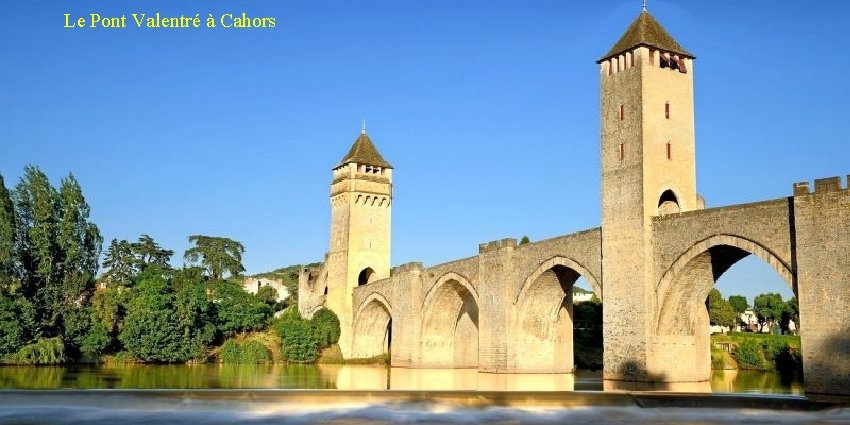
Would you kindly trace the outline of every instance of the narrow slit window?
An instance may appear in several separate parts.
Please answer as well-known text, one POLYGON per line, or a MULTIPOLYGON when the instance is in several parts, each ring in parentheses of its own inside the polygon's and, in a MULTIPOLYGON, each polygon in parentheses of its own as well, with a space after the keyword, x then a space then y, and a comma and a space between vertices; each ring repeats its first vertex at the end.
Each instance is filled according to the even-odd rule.
POLYGON ((619 158, 621 161, 624 160, 624 145, 625 144, 621 143, 619 145, 619 158))
POLYGON ((619 110, 619 120, 624 120, 624 105, 621 104, 619 110))
POLYGON ((672 158, 672 150, 671 143, 669 142, 667 142, 666 147, 666 156, 668 160, 671 160, 672 158))
POLYGON ((670 104, 671 103, 667 102, 665 104, 665 117, 666 119, 670 119, 670 104))
POLYGON ((629 54, 629 59, 630 63, 629 68, 634 67, 635 60, 634 59, 634 52, 633 52, 629 54))

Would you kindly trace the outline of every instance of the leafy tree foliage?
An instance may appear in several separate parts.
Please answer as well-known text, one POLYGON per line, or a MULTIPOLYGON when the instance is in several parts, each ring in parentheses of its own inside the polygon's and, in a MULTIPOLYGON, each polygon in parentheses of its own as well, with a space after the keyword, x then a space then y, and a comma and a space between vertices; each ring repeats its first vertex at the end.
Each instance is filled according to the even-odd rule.
POLYGON ((140 272, 144 272, 148 267, 153 265, 165 270, 170 269, 169 262, 175 251, 162 248, 159 244, 155 242, 153 238, 146 234, 141 235, 136 243, 131 244, 131 251, 135 257, 135 263, 136 269, 140 272))
POLYGON ((118 283, 124 285, 128 285, 132 278, 136 274, 135 265, 135 258, 132 251, 132 246, 128 241, 113 239, 106 251, 105 257, 102 266, 106 269, 104 276, 108 282, 118 283))
POLYGON ((716 288, 712 288, 707 298, 707 304, 709 315, 709 320, 711 324, 730 327, 738 323, 738 315, 729 303, 729 302, 722 298, 722 294, 716 288))
POLYGON ((521 239, 519 243, 519 245, 522 245, 530 243, 530 240, 528 236, 526 235, 524 235, 521 239))
POLYGON ((0 175, 0 287, 10 287, 13 281, 17 279, 16 267, 15 238, 16 221, 14 208, 10 193, 6 187, 2 175, 0 175))
POLYGON ((282 340, 281 355, 284 361, 296 363, 310 363, 319 358, 319 350, 333 344, 338 340, 340 333, 338 316, 330 310, 322 309, 316 312, 312 320, 303 319, 296 307, 288 307, 276 322, 274 328, 282 340))
POLYGON ((302 320, 293 320, 284 322, 278 328, 278 332, 282 340, 282 346, 281 355, 285 361, 296 363, 312 363, 318 359, 320 346, 318 338, 316 337, 314 329, 307 320, 302 320))
POLYGON ((782 314, 779 324, 782 330, 787 333, 791 331, 790 326, 790 322, 793 321, 797 327, 798 330, 799 326, 799 309, 798 302, 796 297, 791 297, 786 303, 786 310, 782 314))
POLYGON ((25 330, 19 320, 21 314, 20 307, 16 301, 15 297, 9 294, 5 294, 4 291, 0 291, 0 358, 15 352, 25 343, 26 339, 25 330))
POLYGON ((267 304, 273 309, 277 306, 278 290, 271 286, 267 285, 259 288, 255 296, 267 304))
POLYGON ((762 330, 767 325, 772 331, 774 325, 778 324, 783 314, 789 310, 788 306, 782 299, 781 295, 777 293, 767 293, 756 296, 754 300, 754 310, 762 330))
POLYGON ((126 285, 131 282, 132 277, 144 271, 150 266, 156 266, 164 271, 171 268, 169 261, 175 252, 162 248, 150 235, 142 234, 136 243, 132 243, 122 240, 113 239, 108 247, 102 267, 107 269, 104 275, 108 281, 126 285))
POLYGON ((85 315, 83 311, 93 290, 95 274, 102 241, 98 228, 90 220, 90 209, 83 195, 79 184, 72 174, 62 180, 59 191, 52 187, 47 176, 36 167, 28 166, 11 196, 14 208, 15 228, 14 236, 15 246, 14 256, 17 263, 17 278, 20 283, 20 293, 33 308, 34 328, 30 331, 32 339, 63 335, 65 343, 74 344, 80 341, 81 330, 85 328, 85 315))
POLYGON ((242 262, 242 255, 245 251, 242 244, 229 238, 198 235, 192 235, 187 239, 196 245, 188 249, 184 254, 184 258, 189 262, 195 264, 200 263, 206 270, 209 276, 214 280, 220 280, 226 272, 233 276, 238 275, 245 271, 242 262))
POLYGON ((221 281, 214 288, 214 301, 216 308, 217 326, 220 331, 225 334, 255 330, 265 327, 273 313, 272 309, 263 299, 245 291, 242 286, 232 282, 221 281))
POLYGON ((150 267, 140 275, 136 284, 119 337, 120 341, 133 357, 146 362, 183 362, 201 356, 212 337, 207 326, 198 327, 198 321, 203 322, 203 312, 209 308, 199 304, 199 291, 191 285, 186 285, 179 293, 175 293, 172 286, 162 275, 162 270, 155 267, 150 267))
POLYGON ((756 341, 752 339, 748 339, 741 342, 735 349, 735 356, 739 369, 750 370, 763 370, 767 368, 767 361, 765 357, 760 344, 756 341))
POLYGON ((322 308, 316 312, 311 320, 311 324, 315 330, 315 335, 320 346, 325 347, 329 346, 338 342, 340 335, 340 322, 336 314, 332 311, 326 308, 322 308))
POLYGON ((733 309, 739 315, 748 309, 749 307, 746 297, 739 295, 730 295, 728 299, 729 304, 733 309))
POLYGON ((234 339, 228 339, 221 347, 219 351, 219 359, 222 363, 229 364, 249 364, 266 363, 272 361, 272 357, 268 348, 259 341, 245 341, 239 342, 234 339))

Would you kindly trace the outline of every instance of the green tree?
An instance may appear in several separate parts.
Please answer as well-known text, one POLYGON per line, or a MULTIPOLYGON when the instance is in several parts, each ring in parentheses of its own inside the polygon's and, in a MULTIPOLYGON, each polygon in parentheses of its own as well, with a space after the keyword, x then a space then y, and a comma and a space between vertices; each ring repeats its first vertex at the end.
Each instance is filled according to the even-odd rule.
POLYGON ((226 272, 232 275, 238 275, 245 271, 242 262, 242 255, 245 251, 242 244, 229 238, 198 235, 192 235, 187 239, 196 245, 188 249, 184 254, 184 258, 189 262, 195 264, 200 263, 206 270, 209 276, 214 280, 221 279, 226 272))
POLYGON ((730 305, 737 314, 741 314, 746 311, 749 307, 746 297, 739 295, 729 295, 728 301, 730 305))
POLYGON ((14 207, 10 193, 6 187, 2 175, 0 175, 0 288, 4 287, 9 288, 13 281, 17 280, 15 242, 15 235, 16 223, 14 207))
POLYGON ((524 235, 521 239, 519 243, 519 245, 522 245, 530 243, 530 240, 528 236, 526 235, 524 235))
POLYGON ((766 293, 755 296, 753 308, 762 329, 767 325, 772 332, 774 326, 778 324, 784 312, 788 311, 788 305, 782 299, 781 295, 777 293, 766 293))
POLYGON ((340 326, 340 322, 337 316, 333 311, 326 308, 322 308, 315 312, 310 322, 314 330, 314 334, 321 348, 329 346, 338 342, 341 333, 340 326))
POLYGON ((137 242, 131 245, 131 250, 136 259, 136 268, 139 272, 143 272, 149 265, 155 265, 165 270, 171 268, 169 262, 175 251, 162 248, 153 238, 146 234, 142 234, 139 238, 137 242))
POLYGON ((60 200, 57 192, 50 184, 46 175, 36 167, 26 166, 20 182, 16 185, 13 195, 17 222, 16 237, 18 255, 21 265, 21 294, 35 306, 36 329, 34 337, 38 337, 43 333, 50 335, 57 335, 60 329, 58 321, 62 310, 61 282, 59 250, 56 243, 58 214, 60 200))
POLYGON ((135 267, 136 260, 132 250, 132 246, 128 241, 113 239, 107 249, 102 265, 105 269, 104 276, 108 282, 121 284, 126 286, 130 283, 132 278, 136 273, 135 267))
POLYGON ((796 297, 791 297, 786 303, 786 310, 782 313, 779 324, 784 333, 791 333, 790 322, 793 321, 796 326, 795 332, 799 330, 799 309, 798 302, 796 297))
POLYGON ((738 320, 736 312, 728 302, 724 300, 721 293, 716 288, 712 288, 707 298, 707 304, 710 324, 730 327, 736 324, 738 320))
POLYGON ((197 270, 183 269, 177 273, 174 280, 176 293, 175 302, 175 320, 182 333, 182 337, 188 344, 188 348, 191 358, 197 359, 202 357, 205 353, 206 346, 214 340, 216 333, 215 318, 215 310, 207 295, 205 284, 203 277, 197 270))
POLYGON ((184 362, 191 357, 191 340, 187 345, 180 324, 176 322, 175 294, 159 269, 150 268, 139 276, 133 290, 133 296, 128 306, 127 313, 119 338, 124 347, 134 358, 148 362, 184 362))
POLYGON ((61 276, 61 289, 60 312, 63 325, 63 341, 75 348, 80 346, 88 328, 91 314, 86 307, 88 299, 94 291, 94 278, 96 274, 103 240, 96 225, 90 221, 90 208, 84 197, 80 186, 72 173, 61 181, 59 193, 59 216, 57 222, 57 257, 62 260, 59 265, 61 276))
POLYGON ((11 294, 6 294, 4 290, 0 290, 0 358, 15 352, 26 342, 25 330, 19 320, 21 314, 18 303, 16 303, 15 297, 11 294))
POLYGON ((222 281, 215 285, 213 298, 216 308, 217 326, 220 331, 225 334, 255 330, 265 327, 271 317, 273 312, 270 306, 263 300, 244 290, 242 286, 235 283, 222 281))
POLYGON ((267 285, 259 288, 256 294, 255 294, 257 298, 261 300, 274 309, 274 307, 278 304, 277 299, 279 295, 277 289, 269 285, 267 285))

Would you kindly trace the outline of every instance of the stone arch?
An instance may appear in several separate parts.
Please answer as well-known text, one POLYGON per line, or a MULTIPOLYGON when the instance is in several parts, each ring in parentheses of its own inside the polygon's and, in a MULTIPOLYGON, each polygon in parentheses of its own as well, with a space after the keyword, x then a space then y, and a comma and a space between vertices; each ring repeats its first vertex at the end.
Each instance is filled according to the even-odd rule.
POLYGON ((535 280, 540 277, 543 273, 552 268, 559 265, 564 266, 575 271, 580 275, 586 278, 591 286, 595 294, 602 299, 602 286, 594 275, 586 268, 579 263, 567 257, 561 256, 555 256, 545 261, 538 266, 525 281, 523 286, 518 295, 514 304, 519 305, 522 300, 527 297, 527 292, 535 280))
POLYGON ((571 259, 559 256, 551 258, 538 266, 527 278, 515 301, 515 317, 514 338, 516 358, 514 369, 520 372, 555 373, 571 373, 574 365, 573 350, 573 307, 572 288, 579 276, 584 276, 590 283, 596 293, 601 293, 601 287, 595 277, 583 266, 571 259))
POLYGON ((478 321, 479 317, 478 304, 478 294, 467 278, 453 272, 449 272, 440 277, 426 295, 422 308, 422 321, 420 334, 421 354, 421 365, 429 367, 442 367, 469 368, 478 366, 478 321))
POLYGON ((383 295, 376 293, 372 293, 361 303, 355 316, 352 343, 352 358, 369 358, 390 352, 392 336, 392 307, 383 295))
POLYGON ((663 306, 663 302, 667 295, 673 282, 677 277, 681 277, 686 268, 696 259, 714 250, 714 254, 719 257, 723 255, 725 261, 716 261, 712 263, 712 276, 715 280, 739 260, 751 254, 760 258, 774 268, 792 290, 796 293, 796 289, 793 284, 794 280, 789 261, 784 261, 777 255, 759 243, 743 237, 727 234, 719 234, 707 238, 695 243, 679 256, 664 273, 658 283, 656 289, 659 307, 663 306), (716 247, 729 247, 735 249, 716 249, 716 247))
POLYGON ((751 254, 757 256, 772 266, 793 289, 793 274, 790 268, 775 254, 759 243, 739 236, 720 234, 702 240, 694 244, 678 257, 662 276, 656 287, 657 320, 655 326, 657 336, 655 351, 670 359, 659 363, 656 368, 659 373, 696 381, 709 379, 711 372, 710 356, 709 319, 704 303, 716 280, 735 263, 751 254))
POLYGON ((362 286, 372 282, 375 278, 376 275, 374 271, 371 267, 367 267, 362 269, 358 275, 358 286, 362 286))
POLYGON ((664 190, 659 197, 658 206, 657 204, 658 211, 658 215, 664 215, 668 214, 679 213, 681 210, 679 198, 676 194, 673 189, 667 188, 669 189, 664 190))

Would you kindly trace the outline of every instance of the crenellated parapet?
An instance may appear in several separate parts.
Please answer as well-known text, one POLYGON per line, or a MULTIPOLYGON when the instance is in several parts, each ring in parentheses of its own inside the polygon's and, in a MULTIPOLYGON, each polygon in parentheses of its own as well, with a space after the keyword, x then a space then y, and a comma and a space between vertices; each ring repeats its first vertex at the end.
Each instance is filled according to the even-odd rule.
POLYGON ((793 184, 793 190, 794 196, 800 196, 823 193, 846 191, 850 186, 850 175, 846 176, 848 185, 842 187, 842 177, 838 176, 816 179, 814 181, 814 191, 810 191, 810 185, 808 181, 800 182, 793 184))

